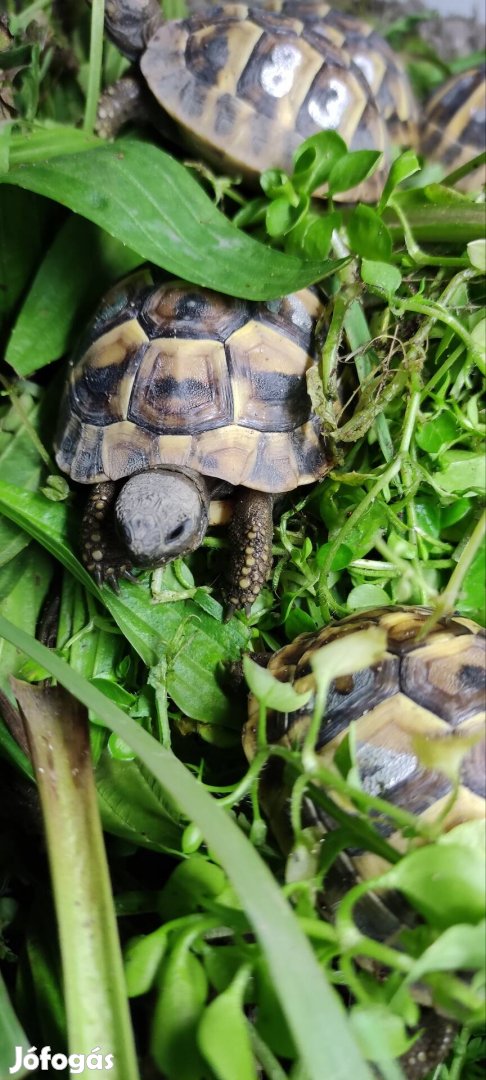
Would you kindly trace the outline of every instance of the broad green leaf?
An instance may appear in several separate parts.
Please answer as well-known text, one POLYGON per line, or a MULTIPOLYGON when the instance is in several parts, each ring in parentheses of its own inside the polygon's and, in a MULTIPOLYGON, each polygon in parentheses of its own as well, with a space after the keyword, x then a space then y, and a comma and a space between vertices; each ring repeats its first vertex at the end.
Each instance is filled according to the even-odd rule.
POLYGON ((101 144, 99 138, 67 125, 55 124, 51 122, 26 134, 13 134, 10 141, 10 168, 21 166, 38 162, 44 163, 60 156, 76 154, 101 144))
POLYGON ((467 251, 471 265, 482 272, 486 272, 486 239, 480 239, 470 242, 467 246, 467 251))
POLYGON ((361 266, 361 276, 363 281, 370 286, 372 290, 391 299, 399 287, 402 279, 400 271, 394 266, 388 263, 363 258, 361 266))
MULTIPOLYGON (((37 449, 33 441, 31 433, 13 404, 3 417, 0 429, 0 471, 2 478, 12 484, 18 485, 19 489, 33 490, 37 487, 41 476, 43 465, 37 449)), ((28 545, 29 537, 4 517, 0 517, 0 567, 6 564, 28 545)), ((33 430, 37 430, 39 421, 39 407, 27 392, 16 399, 33 430)))
POLYGON ((5 357, 19 375, 28 375, 61 356, 73 345, 81 327, 107 287, 140 264, 140 256, 96 226, 73 214, 60 229, 38 270, 15 324, 8 344, 5 357))
POLYGON ((124 951, 124 967, 127 992, 130 998, 139 996, 148 992, 153 985, 167 946, 167 935, 164 928, 159 929, 149 934, 131 939, 127 944, 124 951))
POLYGON ((249 1034, 247 1021, 243 1009, 243 996, 250 972, 248 968, 242 967, 229 987, 217 996, 206 1008, 199 1023, 197 1037, 199 1048, 218 1080, 258 1080, 249 1034))
POLYGON ((291 712, 303 707, 310 699, 313 693, 312 689, 302 693, 298 693, 289 682, 281 682, 268 670, 262 667, 245 654, 243 658, 243 667, 245 678, 250 689, 260 702, 270 708, 283 712, 291 712))
POLYGON ((351 611, 376 607, 390 605, 392 602, 386 590, 377 585, 371 584, 363 584, 352 589, 348 595, 346 603, 349 610, 351 611))
POLYGON ((4 320, 12 311, 28 281, 41 253, 44 234, 44 227, 47 207, 33 194, 4 186, 0 191, 0 329, 4 320))
POLYGON ((471 452, 453 449, 444 453, 441 458, 442 470, 434 475, 443 489, 451 493, 484 492, 486 488, 486 471, 484 455, 471 452))
POLYGON ((359 255, 365 258, 387 262, 391 256, 392 248, 392 242, 390 233, 379 214, 372 207, 359 203, 352 213, 347 223, 347 229, 351 248, 359 255))
POLYGON ((456 607, 460 614, 476 619, 483 627, 486 623, 486 545, 483 543, 476 555, 463 581, 456 607))
POLYGON ((157 147, 147 142, 124 138, 111 145, 104 145, 85 152, 13 168, 1 181, 34 191, 66 206, 97 224, 141 256, 175 275, 238 297, 264 299, 279 297, 320 279, 326 271, 326 264, 305 262, 271 249, 237 230, 216 207, 187 169, 157 147))
POLYGON ((370 627, 365 630, 353 632, 345 637, 332 640, 314 652, 309 660, 319 686, 323 682, 327 689, 333 679, 342 676, 350 675, 382 660, 386 651, 387 639, 386 632, 379 627, 370 627))
POLYGON ((486 925, 484 921, 475 926, 467 924, 451 926, 430 946, 426 949, 414 964, 407 977, 407 982, 416 982, 429 972, 438 971, 455 971, 481 970, 485 965, 484 945, 486 938, 486 925))
MULTIPOLYGON (((0 570, 0 596, 2 592, 2 579, 6 574, 11 587, 9 593, 1 595, 1 607, 3 615, 29 633, 34 634, 41 607, 48 589, 52 572, 52 563, 44 551, 33 544, 17 555, 12 568, 15 576, 12 577, 10 564, 0 570)), ((18 673, 22 661, 17 650, 5 641, 0 640, 0 685, 4 692, 11 696, 9 676, 18 673)))
POLYGON ((292 230, 298 225, 308 210, 309 202, 308 196, 304 195, 300 197, 296 206, 290 203, 287 198, 283 196, 275 199, 269 204, 266 215, 266 227, 268 234, 272 237, 284 236, 292 230))
POLYGON ((379 214, 382 214, 390 198, 397 187, 408 178, 420 170, 421 166, 414 151, 410 149, 403 152, 392 164, 377 208, 379 214))
POLYGON ((418 445, 429 454, 436 454, 446 448, 459 437, 460 431, 458 423, 452 412, 445 410, 418 428, 415 438, 418 445))
POLYGON ((193 912, 211 905, 211 901, 216 900, 227 886, 227 879, 221 867, 217 865, 198 853, 194 853, 186 860, 180 863, 172 872, 168 880, 158 894, 157 905, 158 912, 165 922, 193 912))
POLYGON ((355 1005, 351 1010, 350 1018, 353 1029, 362 1051, 368 1060, 378 1062, 398 1057, 407 1051, 414 1041, 407 1036, 404 1020, 400 1016, 393 1014, 385 1005, 377 1004, 355 1005))
POLYGON ((382 156, 381 152, 368 150, 350 151, 335 161, 329 175, 329 195, 335 195, 352 189, 369 177, 375 171, 382 156))
POLYGON ((472 859, 469 851, 458 843, 428 845, 409 853, 388 872, 383 879, 389 887, 399 889, 426 919, 444 929, 461 922, 476 923, 485 917, 486 896, 485 892, 486 870, 484 857, 472 859))
POLYGON ((294 169, 292 180, 296 189, 310 195, 326 181, 335 163, 347 153, 346 144, 336 131, 322 131, 304 141, 295 152, 293 157, 294 169))
POLYGON ((160 978, 161 985, 152 1015, 150 1047, 151 1056, 167 1080, 190 1080, 203 1075, 203 1065, 196 1039, 198 1025, 203 1012, 208 990, 206 974, 199 960, 184 941, 177 943, 164 962, 160 978))
POLYGON ((296 254, 304 251, 309 258, 326 258, 330 248, 333 230, 339 228, 342 218, 341 213, 335 212, 322 215, 307 213, 304 217, 288 234, 286 238, 286 250, 296 254))
POLYGON ((160 852, 179 853, 181 849, 181 837, 184 824, 174 803, 167 797, 148 771, 138 761, 115 759, 106 748, 96 765, 95 776, 102 822, 105 830, 130 842, 160 852))
POLYGON ((51 651, 0 615, 0 634, 50 673, 86 706, 100 715, 107 726, 133 747, 138 756, 184 813, 199 826, 208 846, 226 871, 265 954, 271 980, 283 1008, 288 1025, 310 1080, 322 1080, 322 1063, 325 1059, 335 1080, 346 1080, 351 1074, 355 1080, 370 1080, 370 1072, 360 1054, 346 1017, 342 1001, 328 982, 308 942, 270 871, 237 825, 221 809, 178 759, 51 651))

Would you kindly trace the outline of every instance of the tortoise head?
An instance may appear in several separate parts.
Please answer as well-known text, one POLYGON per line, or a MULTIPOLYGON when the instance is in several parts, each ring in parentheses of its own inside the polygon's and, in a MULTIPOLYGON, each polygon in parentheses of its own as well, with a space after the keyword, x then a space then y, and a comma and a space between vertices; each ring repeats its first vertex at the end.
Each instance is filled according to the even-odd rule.
POLYGON ((158 0, 107 0, 105 8, 105 29, 109 37, 128 58, 134 60, 142 53, 147 42, 162 22, 163 18, 158 0))
POLYGON ((209 494, 203 479, 196 474, 189 474, 180 470, 167 468, 135 474, 126 481, 117 498, 115 506, 115 521, 117 531, 135 566, 160 566, 174 558, 197 548, 205 535, 208 523, 209 494))

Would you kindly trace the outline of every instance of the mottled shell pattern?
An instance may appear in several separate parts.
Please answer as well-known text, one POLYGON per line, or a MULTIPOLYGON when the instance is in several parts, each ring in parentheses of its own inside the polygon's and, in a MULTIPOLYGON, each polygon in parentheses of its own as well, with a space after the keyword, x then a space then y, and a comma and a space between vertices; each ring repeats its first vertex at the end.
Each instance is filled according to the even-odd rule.
MULTIPOLYGON (((464 755, 458 796, 445 821, 446 828, 485 816, 485 747, 484 734, 486 637, 479 625, 463 617, 442 618, 422 640, 418 636, 430 612, 424 608, 392 607, 355 614, 314 633, 302 635, 274 655, 268 668, 279 681, 290 682, 301 692, 316 686, 309 662, 313 653, 328 643, 373 626, 381 626, 387 633, 387 650, 383 661, 332 683, 317 748, 321 761, 331 767, 336 750, 348 731, 351 721, 355 724, 356 758, 363 789, 431 822, 440 815, 451 793, 451 782, 443 773, 421 766, 412 741, 417 734, 432 740, 447 740, 451 735, 480 736, 464 755)), ((270 711, 267 715, 267 741, 294 747, 301 745, 312 715, 314 697, 300 711, 285 714, 270 711)), ((285 832, 286 801, 289 793, 282 788, 280 763, 270 764, 262 776, 262 799, 278 836, 285 832)), ((353 854, 353 865, 361 876, 370 877, 387 867, 380 858, 369 851, 353 854)), ((249 702, 249 717, 242 737, 248 759, 254 755, 259 706, 252 696, 249 702)), ((395 847, 403 849, 403 837, 390 823, 378 822, 376 827, 395 847)), ((319 808, 314 808, 313 813, 319 819, 319 808)))
MULTIPOLYGON (((351 149, 379 149, 388 159, 389 139, 386 123, 363 72, 365 68, 388 103, 386 112, 405 123, 412 105, 391 101, 395 80, 384 76, 389 57, 372 44, 369 27, 363 35, 355 28, 364 25, 335 15, 323 4, 324 19, 311 4, 282 4, 278 13, 242 4, 230 4, 209 10, 208 14, 163 24, 150 39, 141 61, 141 70, 155 98, 180 127, 190 144, 222 169, 254 179, 266 168, 279 167, 291 172, 293 153, 304 139, 324 129, 337 129, 351 149), (352 40, 353 32, 358 35, 360 44, 361 67, 354 63, 342 42, 352 40)), ((374 198, 381 190, 382 176, 375 174, 360 191, 361 197, 374 198)), ((397 62, 393 59, 394 70, 398 72, 397 62)))
POLYGON ((72 363, 61 411, 56 460, 60 468, 81 484, 120 479, 142 470, 168 465, 189 469, 226 482, 268 492, 283 492, 318 479, 329 468, 329 454, 307 392, 306 373, 316 357, 315 330, 322 307, 316 293, 309 288, 276 301, 257 303, 233 299, 177 280, 156 286, 138 277, 121 284, 108 296, 72 363))
MULTIPOLYGON (((486 66, 482 65, 454 76, 443 84, 432 97, 425 110, 422 133, 421 150, 426 158, 440 161, 449 172, 456 170, 486 149, 486 66)), ((484 164, 459 182, 464 190, 478 190, 486 181, 486 167, 484 164)))

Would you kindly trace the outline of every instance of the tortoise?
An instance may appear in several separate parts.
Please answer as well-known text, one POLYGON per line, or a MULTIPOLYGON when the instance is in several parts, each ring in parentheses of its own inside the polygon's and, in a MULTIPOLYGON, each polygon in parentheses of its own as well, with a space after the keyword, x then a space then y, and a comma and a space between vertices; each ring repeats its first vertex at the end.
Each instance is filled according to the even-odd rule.
MULTIPOLYGON (((240 3, 226 4, 187 19, 164 22, 157 0, 107 0, 105 22, 108 35, 129 58, 139 60, 141 74, 152 96, 147 95, 141 82, 129 75, 107 90, 100 102, 98 128, 101 135, 113 135, 128 118, 147 111, 148 97, 162 127, 169 116, 183 139, 205 159, 225 171, 255 183, 263 170, 275 167, 291 172, 293 153, 304 139, 322 130, 337 129, 352 150, 370 148, 383 151, 385 164, 390 157, 390 137, 408 142, 415 128, 416 111, 406 74, 385 42, 361 21, 332 11, 327 4, 280 3, 276 12, 240 3)), ((381 169, 359 187, 360 198, 373 199, 380 193, 384 175, 381 169)))
POLYGON ((317 356, 316 323, 323 310, 316 291, 307 288, 277 301, 255 302, 240 301, 176 279, 154 284, 148 271, 121 282, 105 299, 73 358, 64 395, 56 444, 56 464, 78 482, 92 486, 81 526, 82 561, 97 580, 116 586, 117 577, 131 575, 131 566, 159 566, 199 546, 207 529, 210 499, 234 489, 234 510, 230 528, 229 586, 226 596, 230 610, 251 607, 271 568, 272 512, 274 496, 325 476, 331 462, 329 447, 307 393, 306 373, 317 356))
MULTIPOLYGON (((421 133, 421 148, 425 157, 440 161, 450 173, 486 150, 486 64, 456 74, 439 87, 426 106, 421 133)), ((486 181, 486 167, 484 163, 457 182, 463 190, 478 190, 486 181)))
MULTIPOLYGON (((486 638, 484 630, 472 620, 458 616, 439 619, 423 637, 424 626, 431 613, 426 607, 385 607, 357 613, 317 631, 301 635, 272 656, 267 667, 279 681, 291 683, 300 692, 316 688, 310 662, 313 653, 338 639, 378 625, 387 633, 385 658, 357 673, 336 679, 331 686, 315 750, 323 764, 333 768, 334 754, 354 723, 355 757, 362 788, 431 822, 443 812, 451 796, 452 783, 444 774, 427 769, 418 761, 412 739, 418 732, 431 739, 447 739, 453 734, 484 736, 468 749, 463 759, 457 797, 446 814, 443 825, 448 830, 460 823, 484 818, 486 790, 484 725, 486 638)), ((354 848, 352 854, 341 853, 326 877, 324 893, 318 898, 321 914, 331 919, 342 894, 360 879, 372 878, 390 866, 380 855, 354 848)), ((281 758, 270 758, 260 776, 261 803, 282 851, 289 854, 293 843, 288 810, 291 785, 281 758)), ((415 1080, 425 1075, 449 1050, 455 1027, 448 1018, 424 1009, 425 1034, 402 1061, 406 1075, 415 1080)), ((369 892, 355 907, 357 921, 365 933, 382 941, 396 936, 408 915, 397 897, 369 892)), ((266 742, 298 749, 302 744, 314 710, 315 695, 299 710, 285 714, 268 709, 266 719, 266 742)), ((303 808, 303 822, 315 828, 318 836, 337 826, 329 811, 306 797, 303 808)), ((250 762, 256 753, 259 705, 253 695, 249 695, 248 719, 243 731, 243 749, 250 762)), ((396 848, 403 851, 406 843, 400 831, 381 817, 375 828, 396 848)))

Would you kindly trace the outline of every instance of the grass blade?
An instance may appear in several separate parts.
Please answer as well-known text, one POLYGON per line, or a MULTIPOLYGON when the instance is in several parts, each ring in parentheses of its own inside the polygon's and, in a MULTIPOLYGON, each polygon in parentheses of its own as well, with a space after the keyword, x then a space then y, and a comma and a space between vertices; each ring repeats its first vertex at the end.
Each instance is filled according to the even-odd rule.
POLYGON ((0 616, 0 634, 46 669, 87 707, 93 709, 110 729, 126 741, 167 792, 189 818, 197 823, 208 845, 224 868, 264 949, 269 969, 286 1018, 310 1080, 322 1080, 324 1061, 329 1076, 336 1080, 371 1080, 371 1074, 358 1049, 340 1000, 325 978, 308 942, 269 870, 237 825, 221 811, 210 796, 179 760, 56 655, 0 616))

